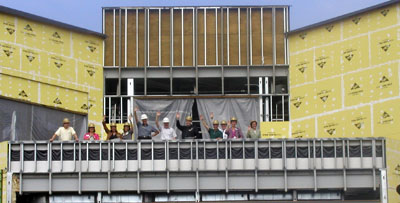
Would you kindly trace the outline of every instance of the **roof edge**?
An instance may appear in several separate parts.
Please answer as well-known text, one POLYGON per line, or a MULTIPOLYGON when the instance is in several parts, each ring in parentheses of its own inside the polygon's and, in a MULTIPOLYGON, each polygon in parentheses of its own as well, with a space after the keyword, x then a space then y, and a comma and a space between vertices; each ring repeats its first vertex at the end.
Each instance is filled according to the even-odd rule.
POLYGON ((363 13, 379 8, 394 4, 400 2, 400 0, 391 0, 389 1, 388 1, 378 4, 359 10, 352 12, 339 16, 322 21, 312 24, 286 32, 287 36, 288 35, 304 31, 310 29, 314 28, 331 23, 357 15, 363 13))
POLYGON ((79 27, 69 24, 54 20, 36 15, 18 10, 0 5, 0 13, 3 13, 16 16, 22 18, 35 21, 46 24, 65 29, 69 30, 86 34, 93 35, 98 36, 96 37, 106 38, 106 35, 98 32, 79 27))

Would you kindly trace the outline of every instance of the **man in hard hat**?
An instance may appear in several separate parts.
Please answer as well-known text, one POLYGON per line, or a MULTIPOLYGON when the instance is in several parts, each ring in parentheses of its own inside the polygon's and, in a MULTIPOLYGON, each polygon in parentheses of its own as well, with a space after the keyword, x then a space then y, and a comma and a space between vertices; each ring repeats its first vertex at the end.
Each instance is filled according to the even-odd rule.
POLYGON ((73 140, 73 136, 74 137, 76 141, 80 141, 79 140, 77 136, 76 133, 72 127, 70 127, 70 123, 68 118, 64 118, 63 121, 63 127, 59 127, 58 129, 49 141, 51 142, 55 140, 56 137, 58 137, 60 141, 66 141, 73 140))
POLYGON ((159 130, 160 130, 161 140, 175 140, 177 137, 177 133, 176 135, 175 129, 174 129, 169 126, 169 122, 170 122, 168 118, 166 116, 163 120, 163 125, 161 128, 158 121, 161 114, 159 111, 156 114, 156 125, 159 130))
POLYGON ((213 123, 213 128, 209 128, 209 127, 204 119, 205 118, 201 115, 200 114, 200 119, 202 122, 202 123, 209 133, 210 137, 210 139, 218 139, 218 140, 223 138, 223 134, 222 133, 219 129, 219 124, 218 120, 214 120, 213 123))
POLYGON ((182 139, 200 139, 202 138, 200 134, 197 132, 199 131, 197 127, 193 125, 191 116, 187 116, 186 119, 185 126, 183 126, 181 125, 179 119, 180 119, 180 115, 178 112, 176 115, 176 125, 179 130, 181 130, 182 134, 182 139))
POLYGON ((231 126, 229 127, 227 132, 229 140, 230 139, 239 139, 244 138, 243 134, 240 128, 237 127, 237 119, 236 117, 232 117, 230 123, 231 121, 231 126))
POLYGON ((122 139, 125 140, 132 140, 133 130, 133 125, 131 113, 128 118, 128 122, 124 123, 123 131, 122 135, 122 139))
POLYGON ((107 126, 105 120, 105 118, 107 117, 103 116, 103 122, 102 120, 103 127, 107 135, 106 140, 113 140, 115 141, 120 140, 122 139, 122 135, 118 132, 117 128, 116 123, 111 123, 110 125, 111 131, 107 126))
POLYGON ((155 127, 149 125, 148 122, 148 118, 146 114, 142 114, 141 116, 141 120, 142 122, 139 121, 137 115, 138 107, 135 107, 134 111, 134 115, 138 130, 137 140, 138 139, 152 139, 152 136, 156 136, 160 133, 159 132, 155 127))

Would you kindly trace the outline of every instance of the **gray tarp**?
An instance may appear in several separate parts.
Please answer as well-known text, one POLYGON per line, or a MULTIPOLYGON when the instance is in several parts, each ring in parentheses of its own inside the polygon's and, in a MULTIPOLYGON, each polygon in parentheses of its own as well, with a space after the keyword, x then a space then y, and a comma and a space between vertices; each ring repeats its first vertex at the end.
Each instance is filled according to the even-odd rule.
MULTIPOLYGON (((214 114, 214 119, 219 121, 224 120, 228 121, 233 116, 238 119, 238 127, 242 130, 244 137, 251 120, 257 120, 258 122, 260 116, 259 111, 259 102, 257 98, 226 98, 222 99, 196 99, 199 113, 203 115, 209 127, 212 127, 211 122, 210 113, 213 112, 214 114)), ((203 138, 209 138, 209 133, 203 133, 203 138)), ((207 132, 204 126, 201 124, 202 132, 207 132)))
MULTIPOLYGON (((179 140, 181 135, 181 131, 176 129, 176 113, 179 112, 181 116, 180 121, 183 126, 185 122, 185 117, 192 114, 192 109, 194 101, 193 99, 155 99, 141 100, 135 99, 133 108, 138 105, 139 110, 137 113, 138 119, 140 119, 141 114, 145 113, 149 118, 148 120, 150 125, 152 125, 156 128, 155 123, 156 112, 160 110, 161 114, 159 121, 160 126, 162 126, 162 120, 164 117, 168 117, 170 121, 170 126, 176 130, 179 140)), ((135 141, 137 134, 137 127, 135 127, 135 141)), ((154 138, 156 139, 160 139, 159 135, 154 138)))
POLYGON ((75 130, 79 138, 82 139, 86 130, 87 122, 87 117, 85 116, 61 111, 44 107, 0 98, 0 141, 21 140, 48 140, 61 125, 62 127, 62 122, 63 118, 69 118, 72 126, 75 130))

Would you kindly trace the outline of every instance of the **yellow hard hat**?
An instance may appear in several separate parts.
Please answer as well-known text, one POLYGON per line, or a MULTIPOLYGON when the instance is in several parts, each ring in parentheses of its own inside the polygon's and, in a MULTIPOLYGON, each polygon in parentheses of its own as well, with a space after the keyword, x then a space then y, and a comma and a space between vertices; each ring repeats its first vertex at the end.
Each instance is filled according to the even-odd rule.
POLYGON ((227 122, 224 120, 222 120, 221 123, 221 125, 227 125, 227 122))
POLYGON ((191 121, 192 121, 192 117, 191 116, 187 116, 186 119, 186 120, 191 121))
POLYGON ((231 120, 232 121, 237 121, 237 118, 236 117, 232 117, 231 120))
POLYGON ((125 124, 124 122, 124 127, 127 126, 131 127, 130 126, 130 125, 127 121, 125 124))
POLYGON ((214 120, 213 123, 215 125, 219 125, 219 124, 218 120, 214 120))
POLYGON ((63 124, 66 123, 70 123, 69 119, 68 118, 64 118, 63 120, 63 124))
POLYGON ((91 122, 88 126, 89 128, 93 127, 94 129, 95 125, 92 123, 91 122))
POLYGON ((110 127, 116 127, 116 123, 112 123, 111 122, 110 127))

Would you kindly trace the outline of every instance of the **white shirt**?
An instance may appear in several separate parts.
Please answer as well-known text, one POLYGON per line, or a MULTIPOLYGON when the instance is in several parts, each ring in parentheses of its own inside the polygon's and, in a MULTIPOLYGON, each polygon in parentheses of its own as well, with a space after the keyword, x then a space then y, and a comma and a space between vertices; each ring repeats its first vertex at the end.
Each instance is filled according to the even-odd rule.
POLYGON ((64 127, 60 127, 55 133, 59 138, 59 140, 64 141, 73 140, 73 135, 76 134, 76 133, 72 127, 68 127, 66 130, 64 127))
POLYGON ((176 140, 177 135, 174 129, 172 128, 167 128, 161 127, 160 136, 161 136, 161 140, 173 140, 174 137, 176 140))
POLYGON ((221 128, 218 129, 222 132, 223 136, 223 139, 227 139, 228 138, 228 134, 227 136, 226 131, 227 129, 224 130, 221 128))

